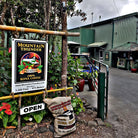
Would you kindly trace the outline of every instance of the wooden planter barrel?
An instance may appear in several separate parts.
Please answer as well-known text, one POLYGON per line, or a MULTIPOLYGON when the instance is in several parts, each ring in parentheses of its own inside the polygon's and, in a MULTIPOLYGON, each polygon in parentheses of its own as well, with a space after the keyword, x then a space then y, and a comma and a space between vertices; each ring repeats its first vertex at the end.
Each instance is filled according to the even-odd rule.
POLYGON ((94 87, 92 83, 92 79, 88 79, 88 84, 90 92, 91 91, 95 91, 94 87))
POLYGON ((79 81, 77 85, 78 85, 78 91, 81 92, 83 91, 85 83, 85 80, 83 79, 78 79, 78 81, 79 81))

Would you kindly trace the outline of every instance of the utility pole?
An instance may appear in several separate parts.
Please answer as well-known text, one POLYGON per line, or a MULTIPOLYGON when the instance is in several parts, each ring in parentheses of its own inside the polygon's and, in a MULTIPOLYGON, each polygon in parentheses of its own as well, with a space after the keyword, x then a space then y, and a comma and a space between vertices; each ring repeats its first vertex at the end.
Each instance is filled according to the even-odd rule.
POLYGON ((101 20, 101 14, 99 17, 99 23, 101 20))
POLYGON ((91 16, 92 16, 91 19, 91 28, 92 30, 93 19, 93 15, 94 13, 92 11, 91 16))
MULTIPOLYGON (((67 87, 67 35, 63 35, 62 38, 62 67, 61 82, 61 87, 64 88, 62 87, 67 87)), ((67 15, 66 8, 67 0, 62 0, 62 31, 67 32, 67 15)), ((60 94, 63 96, 67 95, 66 94, 66 92, 64 91, 60 94)))

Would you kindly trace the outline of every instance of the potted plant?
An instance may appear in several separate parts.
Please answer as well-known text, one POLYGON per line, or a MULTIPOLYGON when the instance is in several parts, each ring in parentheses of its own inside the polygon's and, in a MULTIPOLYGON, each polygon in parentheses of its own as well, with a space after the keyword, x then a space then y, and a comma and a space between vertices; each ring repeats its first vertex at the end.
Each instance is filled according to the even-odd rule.
POLYGON ((88 80, 88 84, 89 88, 90 91, 94 91, 95 90, 92 82, 92 73, 86 72, 86 75, 88 76, 86 76, 88 80))
POLYGON ((79 72, 77 73, 78 77, 77 75, 78 79, 76 80, 78 81, 77 85, 78 87, 78 91, 81 92, 83 91, 85 83, 85 79, 83 78, 84 74, 83 76, 84 73, 83 72, 79 72))
POLYGON ((136 73, 137 71, 137 64, 133 64, 135 65, 132 67, 131 68, 131 72, 132 72, 136 73))

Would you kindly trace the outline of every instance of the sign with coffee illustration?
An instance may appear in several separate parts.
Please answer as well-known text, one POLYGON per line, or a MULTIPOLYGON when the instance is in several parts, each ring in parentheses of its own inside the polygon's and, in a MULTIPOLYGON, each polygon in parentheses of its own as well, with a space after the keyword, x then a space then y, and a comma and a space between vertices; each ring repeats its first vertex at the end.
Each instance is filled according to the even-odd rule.
POLYGON ((19 92, 31 91, 44 89, 46 88, 47 80, 47 51, 48 47, 46 41, 29 40, 19 39, 13 39, 12 44, 12 85, 12 92, 16 93, 19 92))

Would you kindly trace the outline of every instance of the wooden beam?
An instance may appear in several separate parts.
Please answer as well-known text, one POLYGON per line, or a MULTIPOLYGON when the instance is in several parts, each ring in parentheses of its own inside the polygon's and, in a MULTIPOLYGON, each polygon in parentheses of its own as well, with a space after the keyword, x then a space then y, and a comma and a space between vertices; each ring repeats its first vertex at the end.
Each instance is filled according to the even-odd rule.
POLYGON ((11 31, 23 32, 32 33, 38 33, 43 34, 54 35, 69 36, 78 36, 81 34, 77 32, 75 32, 71 33, 73 32, 61 31, 56 31, 46 30, 36 29, 28 28, 20 27, 12 26, 0 25, 0 30, 11 31))

